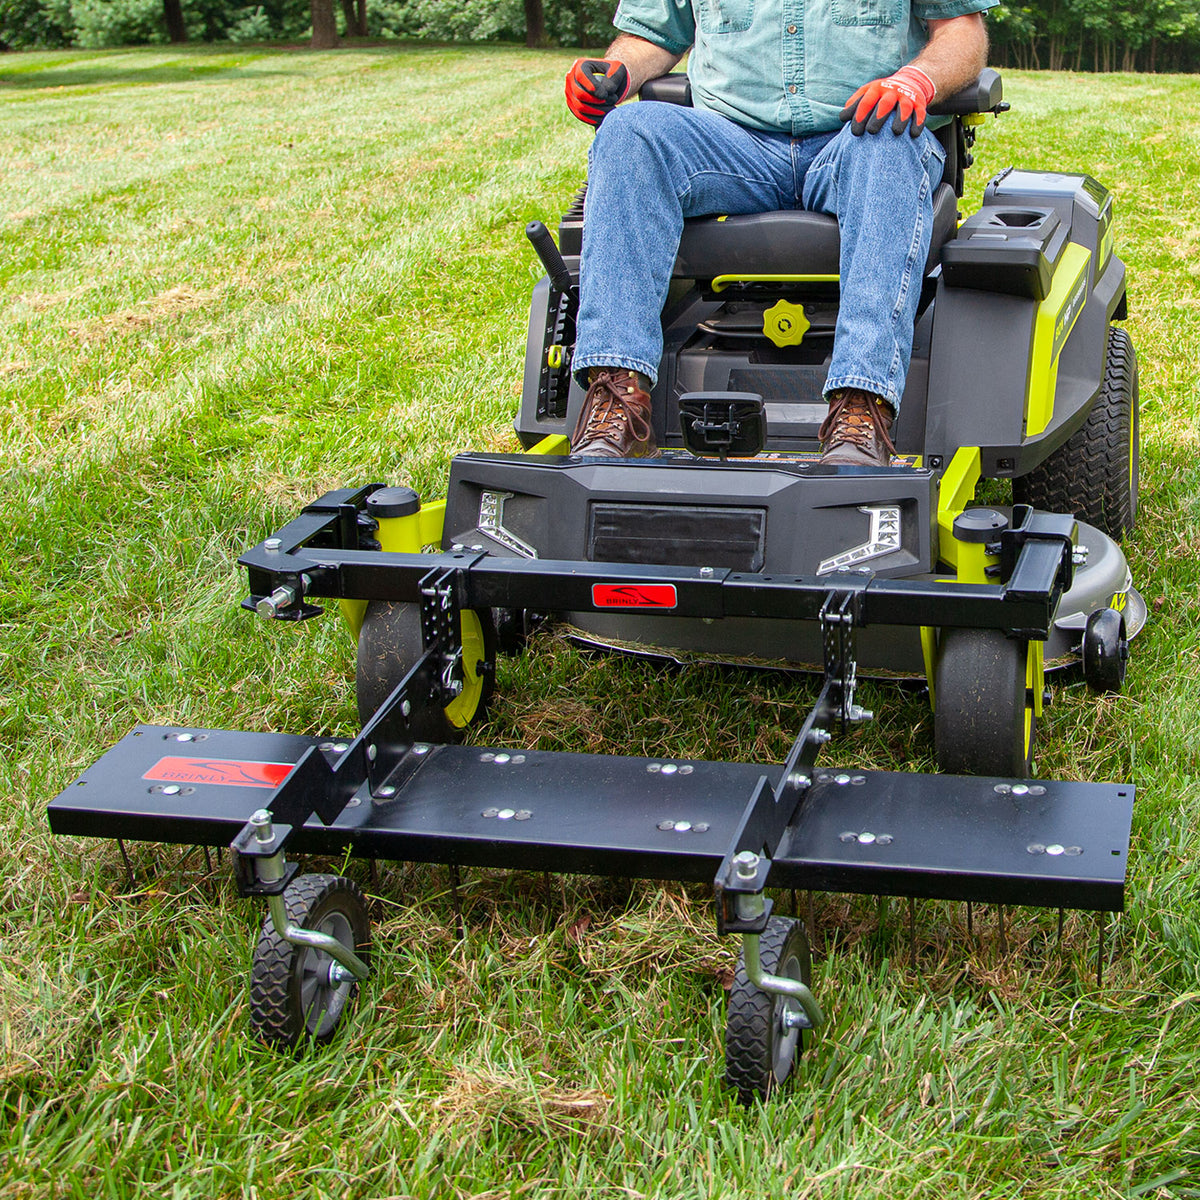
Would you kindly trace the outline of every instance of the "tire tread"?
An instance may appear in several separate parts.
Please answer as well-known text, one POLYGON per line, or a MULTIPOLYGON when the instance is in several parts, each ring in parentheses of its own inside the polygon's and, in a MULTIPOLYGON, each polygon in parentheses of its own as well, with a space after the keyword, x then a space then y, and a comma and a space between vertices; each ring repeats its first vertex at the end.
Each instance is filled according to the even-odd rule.
MULTIPOLYGON (((306 1035, 302 1017, 294 1005, 292 986, 293 962, 298 949, 278 935, 269 913, 262 925, 252 961, 250 988, 250 1028, 253 1035, 262 1041, 282 1047, 294 1047, 306 1035)), ((284 901, 289 921, 301 926, 307 925, 311 913, 330 895, 338 891, 346 891, 366 911, 366 899, 356 882, 344 876, 312 873, 299 876, 284 892, 284 901)))
POLYGON ((1014 500, 1048 512, 1071 513, 1118 541, 1133 529, 1136 513, 1138 394, 1136 353, 1128 334, 1124 329, 1109 329, 1106 363, 1102 385, 1086 421, 1063 445, 1029 473, 1013 481, 1014 500))
MULTIPOLYGON (((747 976, 741 955, 728 1001, 726 1033, 726 1080, 735 1089, 740 1103, 749 1104, 770 1094, 776 1085, 770 1057, 770 1040, 774 1003, 772 997, 756 988, 747 976)), ((760 959, 767 974, 776 973, 786 944, 796 926, 803 923, 790 918, 772 917, 760 938, 760 959)))

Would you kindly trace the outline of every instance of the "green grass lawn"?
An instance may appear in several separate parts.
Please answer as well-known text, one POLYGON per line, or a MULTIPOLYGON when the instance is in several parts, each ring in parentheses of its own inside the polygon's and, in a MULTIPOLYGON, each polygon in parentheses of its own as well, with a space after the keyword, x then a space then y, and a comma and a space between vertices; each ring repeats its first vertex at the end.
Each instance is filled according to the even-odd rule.
MULTIPOLYGON (((183 847, 131 846, 137 882, 131 890, 115 843, 50 838, 44 808, 52 796, 137 721, 354 734, 353 647, 337 620, 267 625, 242 613, 238 555, 326 488, 381 479, 441 496, 450 455, 463 448, 513 449, 529 290, 540 273, 522 235, 529 219, 557 220, 582 178, 590 133, 566 113, 560 82, 573 53, 384 46, 320 55, 245 47, 0 56, 0 793, 0 1194, 7 1196, 560 1196, 1051 1197, 1200 1196, 1200 915, 1195 897, 1200 836, 1200 478, 1197 429, 1200 304, 1200 78, 1011 74, 1012 113, 982 129, 969 197, 1002 165, 1090 172, 1114 190, 1142 388, 1141 517, 1127 552, 1153 619, 1136 645, 1125 694, 1098 702, 1078 685, 1056 686, 1039 757, 1042 775, 1138 783, 1128 910, 1111 928, 1104 988, 1093 983, 1094 922, 1071 915, 1059 948, 1052 914, 1013 910, 1001 945, 995 910, 976 911, 972 938, 959 905, 920 903, 914 969, 902 910, 836 896, 815 898, 815 990, 833 1018, 808 1050, 788 1096, 746 1111, 720 1086, 725 980, 737 947, 715 936, 706 888, 472 871, 465 876, 466 938, 458 938, 443 869, 350 863, 373 900, 377 968, 353 1018, 329 1048, 289 1060, 247 1040, 248 958, 263 910, 236 897, 226 871, 183 847)), ((526 747, 780 760, 816 691, 812 682, 588 658, 549 632, 525 660, 503 662, 495 711, 477 740, 526 747)), ((839 757, 862 765, 932 769, 932 722, 920 697, 873 686, 863 700, 881 719, 835 746, 839 757)))

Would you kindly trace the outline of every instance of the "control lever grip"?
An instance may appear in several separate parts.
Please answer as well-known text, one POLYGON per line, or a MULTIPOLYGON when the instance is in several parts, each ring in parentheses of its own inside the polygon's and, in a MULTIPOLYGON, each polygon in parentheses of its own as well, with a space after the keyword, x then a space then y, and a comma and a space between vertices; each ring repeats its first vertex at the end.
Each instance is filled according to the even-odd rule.
POLYGON ((556 243, 544 223, 540 221, 533 221, 526 226, 526 234, 549 277, 553 287, 559 292, 570 297, 573 308, 578 302, 577 290, 572 283, 570 273, 556 243))

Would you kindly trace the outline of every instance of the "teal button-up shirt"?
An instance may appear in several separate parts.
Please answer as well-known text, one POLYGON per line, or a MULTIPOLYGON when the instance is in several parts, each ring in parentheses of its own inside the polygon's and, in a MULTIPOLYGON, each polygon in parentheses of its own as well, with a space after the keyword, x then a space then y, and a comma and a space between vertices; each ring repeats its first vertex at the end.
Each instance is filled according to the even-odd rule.
POLYGON ((677 55, 691 49, 688 66, 694 105, 723 115, 748 127, 800 136, 839 129, 839 114, 854 91, 864 83, 888 75, 915 58, 928 40, 926 22, 984 11, 999 0, 621 0, 613 25, 677 55))

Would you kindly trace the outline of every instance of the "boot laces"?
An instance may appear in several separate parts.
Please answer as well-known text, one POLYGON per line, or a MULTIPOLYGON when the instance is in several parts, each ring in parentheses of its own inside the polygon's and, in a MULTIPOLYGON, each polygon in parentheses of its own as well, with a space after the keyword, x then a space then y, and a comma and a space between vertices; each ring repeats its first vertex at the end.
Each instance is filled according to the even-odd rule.
POLYGON ((827 447, 837 444, 849 444, 868 452, 872 450, 872 441, 877 435, 889 456, 896 452, 889 434, 890 423, 885 405, 865 393, 848 389, 842 392, 833 403, 825 420, 818 431, 818 440, 827 447))
POLYGON ((585 420, 582 435, 584 441, 600 440, 619 441, 623 424, 627 426, 636 441, 647 441, 651 432, 646 406, 631 402, 630 388, 638 389, 635 376, 629 372, 611 373, 605 372, 598 375, 590 384, 583 414, 585 420))

